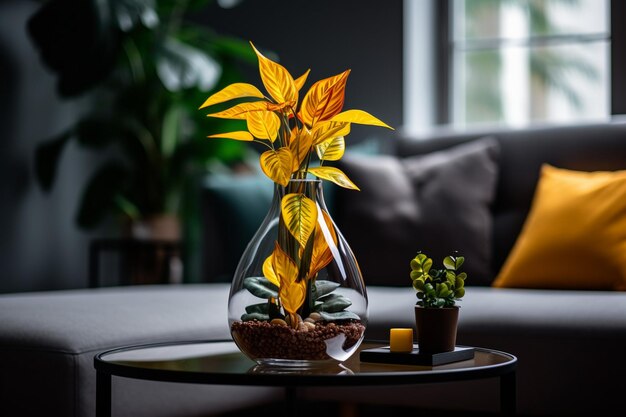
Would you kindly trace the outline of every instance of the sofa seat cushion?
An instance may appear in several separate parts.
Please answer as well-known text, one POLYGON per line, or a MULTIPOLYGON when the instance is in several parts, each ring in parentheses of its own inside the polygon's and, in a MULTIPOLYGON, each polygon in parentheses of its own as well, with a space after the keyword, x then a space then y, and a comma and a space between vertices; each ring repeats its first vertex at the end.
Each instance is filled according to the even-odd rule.
POLYGON ((149 342, 161 337, 165 340, 230 338, 226 314, 229 288, 227 284, 216 284, 210 287, 199 285, 161 286, 135 286, 5 295, 0 295, 0 317, 4 318, 0 331, 0 346, 6 346, 73 353, 113 348, 124 344, 149 342))
MULTIPOLYGON (((618 340, 626 345, 626 292, 600 291, 572 291, 471 287, 466 287, 466 294, 460 303, 459 329, 460 343, 464 334, 489 334, 514 336, 518 332, 522 337, 530 332, 535 336, 554 338, 565 336, 585 340, 592 338, 607 340, 618 340)), ((377 286, 369 286, 367 290, 370 304, 369 323, 365 336, 371 339, 388 340, 390 327, 414 327, 414 306, 417 299, 412 287, 400 288, 377 286)))
MULTIPOLYGON (((230 339, 227 316, 229 284, 186 284, 173 285, 137 286, 0 295, 0 415, 90 417, 95 415, 95 372, 92 359, 98 352, 122 346, 158 342, 193 340, 230 339)), ((278 401, 284 395, 280 388, 180 384, 143 381, 114 377, 112 382, 114 415, 140 417, 210 416, 278 401)))

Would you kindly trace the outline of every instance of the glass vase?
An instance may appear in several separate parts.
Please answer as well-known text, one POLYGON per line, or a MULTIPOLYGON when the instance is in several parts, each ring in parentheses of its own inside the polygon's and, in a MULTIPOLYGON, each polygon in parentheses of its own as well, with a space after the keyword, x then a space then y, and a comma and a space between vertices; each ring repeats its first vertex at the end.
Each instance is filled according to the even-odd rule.
POLYGON ((239 349, 251 359, 262 365, 274 365, 290 367, 310 367, 343 362, 355 352, 363 340, 368 318, 368 301, 365 285, 357 262, 348 244, 330 216, 323 197, 322 181, 310 179, 290 180, 286 187, 275 185, 273 200, 268 213, 242 255, 232 281, 228 305, 228 317, 231 334, 239 349), (309 207, 295 212, 302 217, 300 224, 290 215, 286 220, 280 209, 286 195, 290 201, 308 200, 309 207), (310 236, 305 227, 298 228, 296 234, 292 225, 294 221, 299 225, 308 225, 310 236))

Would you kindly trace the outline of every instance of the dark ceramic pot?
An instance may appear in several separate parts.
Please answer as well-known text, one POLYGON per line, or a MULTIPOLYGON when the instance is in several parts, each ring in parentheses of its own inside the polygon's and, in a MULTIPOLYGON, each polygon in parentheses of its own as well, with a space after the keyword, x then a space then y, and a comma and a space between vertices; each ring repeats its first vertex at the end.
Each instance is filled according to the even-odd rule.
POLYGON ((416 322, 417 340, 420 352, 431 353, 436 353, 454 351, 456 343, 456 339, 459 309, 458 306, 446 308, 426 308, 419 306, 415 306, 415 316, 416 322))

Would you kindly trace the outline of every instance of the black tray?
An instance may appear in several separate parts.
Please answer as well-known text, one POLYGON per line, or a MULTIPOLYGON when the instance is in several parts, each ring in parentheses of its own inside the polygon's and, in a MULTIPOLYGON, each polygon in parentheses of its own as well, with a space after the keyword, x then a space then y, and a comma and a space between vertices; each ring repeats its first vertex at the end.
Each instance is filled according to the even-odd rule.
POLYGON ((391 352, 389 346, 364 350, 360 352, 360 360, 364 362, 387 363, 396 364, 419 365, 435 366, 455 362, 473 359, 475 350, 473 347, 461 346, 456 346, 454 351, 437 353, 425 353, 419 351, 418 345, 414 345, 413 352, 391 352))

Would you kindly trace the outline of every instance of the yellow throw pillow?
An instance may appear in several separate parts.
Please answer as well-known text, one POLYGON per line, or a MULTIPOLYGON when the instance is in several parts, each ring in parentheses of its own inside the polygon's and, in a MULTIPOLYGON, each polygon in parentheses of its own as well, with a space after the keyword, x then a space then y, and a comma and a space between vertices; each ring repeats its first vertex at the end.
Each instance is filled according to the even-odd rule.
POLYGON ((543 164, 540 177, 529 214, 514 246, 493 284, 499 287, 611 290, 626 290, 626 171, 612 171, 584 172, 562 169, 543 164))

